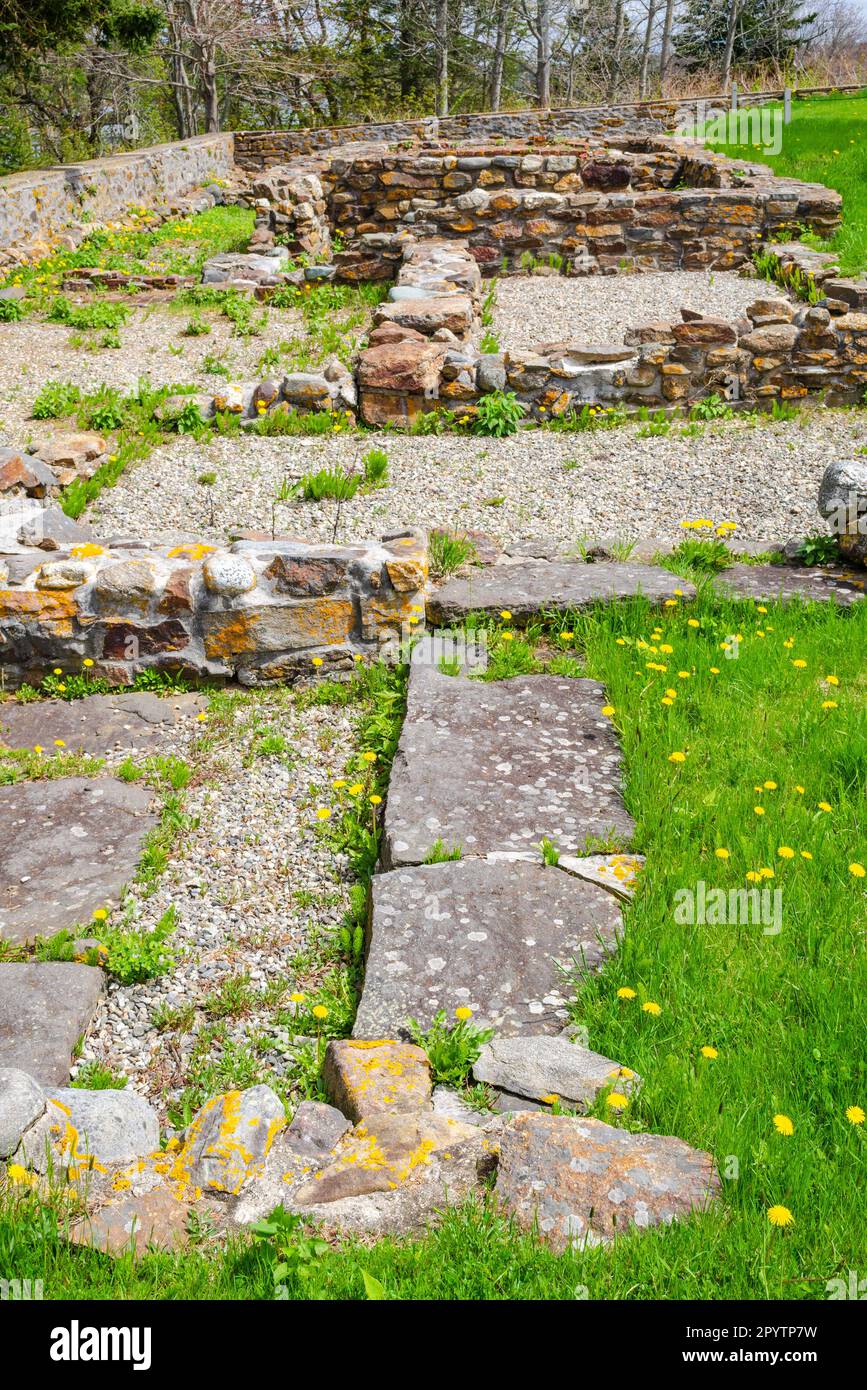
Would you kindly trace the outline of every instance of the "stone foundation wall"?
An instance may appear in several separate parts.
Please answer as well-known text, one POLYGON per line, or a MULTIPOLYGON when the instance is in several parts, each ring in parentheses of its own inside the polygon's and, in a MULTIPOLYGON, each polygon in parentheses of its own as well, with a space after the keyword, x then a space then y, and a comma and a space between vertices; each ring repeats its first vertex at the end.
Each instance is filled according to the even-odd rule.
POLYGON ((572 274, 613 273, 622 270, 729 269, 746 263, 759 242, 784 238, 802 225, 828 237, 840 226, 841 196, 821 186, 777 178, 764 165, 735 161, 697 149, 691 142, 657 139, 622 140, 616 145, 565 144, 555 148, 476 144, 453 149, 424 143, 411 150, 371 145, 342 146, 257 175, 249 195, 261 217, 262 230, 282 233, 282 240, 317 255, 325 248, 325 219, 346 247, 334 256, 338 278, 352 281, 394 278, 394 237, 408 232, 417 238, 452 237, 464 240, 480 265, 499 274, 526 272, 529 264, 552 260, 572 274))
POLYGON ((126 685, 145 668, 184 673, 188 676, 238 680, 249 686, 291 680, 306 673, 351 666, 354 660, 377 652, 423 618, 427 563, 426 541, 420 532, 405 532, 376 543, 344 547, 265 539, 238 541, 227 551, 197 544, 169 549, 137 545, 106 547, 87 542, 47 556, 43 550, 22 548, 0 557, 0 674, 7 686, 36 681, 56 667, 75 674, 85 669, 115 685, 126 685))
POLYGON ((412 426, 420 414, 442 408, 470 414, 482 395, 509 390, 525 405, 527 417, 546 420, 584 407, 657 409, 690 404, 712 394, 738 404, 754 405, 775 399, 796 400, 821 392, 830 405, 860 402, 867 387, 867 314, 836 298, 830 265, 816 270, 827 290, 826 305, 809 306, 793 300, 762 298, 760 281, 746 317, 735 324, 685 313, 682 322, 658 322, 635 327, 620 344, 594 344, 579 340, 540 344, 529 350, 484 354, 476 347, 481 283, 478 266, 466 243, 440 239, 392 247, 403 258, 390 300, 379 307, 369 346, 360 356, 356 374, 360 414, 367 424, 412 426))
POLYGON ((232 134, 200 136, 187 141, 165 144, 103 159, 10 175, 0 178, 0 249, 23 244, 43 244, 46 253, 56 238, 69 231, 120 216, 133 204, 153 209, 204 184, 208 179, 227 178, 234 168, 232 134))

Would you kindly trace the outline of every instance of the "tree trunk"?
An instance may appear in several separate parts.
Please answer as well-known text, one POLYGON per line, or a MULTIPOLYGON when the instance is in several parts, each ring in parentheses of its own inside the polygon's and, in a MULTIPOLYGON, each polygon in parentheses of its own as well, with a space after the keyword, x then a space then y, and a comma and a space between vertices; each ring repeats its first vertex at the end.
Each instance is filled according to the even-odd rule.
POLYGON ((660 56, 660 92, 664 95, 664 85, 667 79, 671 62, 672 45, 671 40, 675 0, 666 0, 666 6, 660 56))
POLYGON ((615 19, 611 68, 607 94, 609 102, 613 100, 617 93, 620 75, 620 57, 624 31, 624 0, 616 0, 615 7, 615 19))
POLYGON ((495 43, 491 76, 490 99, 490 111, 497 112, 500 108, 502 89, 503 69, 509 19, 509 0, 498 0, 496 11, 495 43))
POLYGON ((648 0, 647 20, 642 47, 639 80, 639 100, 645 100, 647 93, 647 88, 650 52, 652 37, 653 26, 656 15, 656 0, 648 0))
POLYGON ((537 59, 536 88, 537 104, 544 109, 550 108, 551 44, 551 0, 538 0, 537 9, 537 59))
POLYGON ((722 85, 724 91, 728 89, 731 80, 734 44, 739 12, 739 0, 729 0, 729 10, 726 43, 723 60, 722 85))
POLYGON ((438 116, 447 116, 449 108, 449 15, 448 0, 436 0, 435 17, 436 49, 436 111, 438 116))

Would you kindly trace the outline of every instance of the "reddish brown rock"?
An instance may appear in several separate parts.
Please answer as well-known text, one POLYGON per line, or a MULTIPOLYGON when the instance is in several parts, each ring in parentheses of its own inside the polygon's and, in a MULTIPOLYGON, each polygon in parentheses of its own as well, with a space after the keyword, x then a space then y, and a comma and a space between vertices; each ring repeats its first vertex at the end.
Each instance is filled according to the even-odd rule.
POLYGON ((436 392, 446 352, 445 346, 417 339, 408 341, 381 344, 366 350, 361 356, 358 371, 359 386, 363 389, 422 395, 436 392))

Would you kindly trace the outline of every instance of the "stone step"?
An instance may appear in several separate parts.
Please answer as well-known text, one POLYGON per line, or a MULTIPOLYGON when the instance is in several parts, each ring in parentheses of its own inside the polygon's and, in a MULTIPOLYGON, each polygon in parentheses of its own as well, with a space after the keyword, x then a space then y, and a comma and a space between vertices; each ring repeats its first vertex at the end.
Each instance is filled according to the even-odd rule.
POLYGON ((46 1086, 65 1086, 68 1081, 72 1053, 80 1037, 86 1033, 103 987, 103 973, 98 968, 66 962, 8 962, 0 964, 0 1067, 10 1067, 25 1072, 46 1086))
POLYGON ((839 568, 802 568, 785 566, 736 564, 719 574, 714 582, 718 591, 724 595, 736 598, 790 601, 794 599, 820 601, 834 601, 843 606, 847 606, 864 598, 865 580, 839 568))
POLYGON ((39 744, 49 753, 55 752, 58 739, 65 745, 64 752, 104 756, 119 752, 157 752, 169 731, 207 708, 208 697, 186 694, 164 697, 148 692, 89 696, 77 701, 49 700, 25 704, 0 703, 0 743, 14 749, 32 748, 39 744))
POLYGON ((430 621, 439 624, 463 622, 473 612, 496 618, 502 610, 510 612, 515 623, 521 624, 544 611, 585 608, 597 601, 631 598, 641 594, 656 605, 670 599, 693 599, 696 590, 691 583, 659 567, 629 562, 602 562, 591 564, 568 562, 529 561, 521 565, 496 566, 477 571, 465 578, 453 577, 427 599, 427 614, 430 621))
POLYGON ((424 862, 438 839, 449 850, 457 846, 465 856, 535 849, 546 836, 564 853, 582 852, 588 837, 614 837, 624 847, 635 829, 620 796, 620 749, 608 719, 599 712, 606 702, 604 688, 595 681, 539 675, 488 683, 444 675, 427 665, 411 668, 407 712, 393 765, 386 809, 382 852, 385 868, 424 862))
POLYGON ((153 794, 149 788, 111 778, 76 777, 18 783, 0 790, 0 939, 18 943, 90 922, 95 909, 117 900, 123 887, 136 871, 144 840, 159 818, 150 810, 153 794))
POLYGON ((364 989, 353 1032, 356 1038, 378 1039, 405 1034, 410 1016, 426 1029, 440 1008, 452 1019, 457 1006, 471 1007, 475 1025, 495 1027, 498 1036, 559 1033, 568 1021, 569 977, 595 971, 615 949, 622 926, 618 901, 603 888, 541 864, 470 859, 400 869, 374 877, 364 989))

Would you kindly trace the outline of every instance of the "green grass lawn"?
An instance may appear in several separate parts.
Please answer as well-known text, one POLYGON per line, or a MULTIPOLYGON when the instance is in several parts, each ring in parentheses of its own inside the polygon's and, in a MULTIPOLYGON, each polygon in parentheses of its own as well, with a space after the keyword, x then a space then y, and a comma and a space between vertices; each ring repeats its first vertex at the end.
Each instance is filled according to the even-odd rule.
MULTIPOLYGON (((781 153, 769 155, 751 145, 714 144, 710 147, 732 157, 761 161, 769 165, 777 174, 823 184, 839 191, 843 198, 844 217, 841 231, 831 240, 818 245, 839 255, 842 273, 851 275, 867 267, 867 106, 867 94, 855 97, 818 97, 792 103, 792 122, 784 128, 781 153)), ((782 109, 779 104, 772 104, 770 109, 782 109)))
MULTIPOLYGON (((368 1248, 352 1244, 314 1260, 308 1277, 287 1279, 289 1298, 365 1298, 364 1271, 381 1282, 388 1297, 446 1299, 513 1298, 590 1299, 825 1299, 827 1280, 867 1267, 866 1135, 856 1107, 867 1109, 867 1073, 863 1053, 867 893, 864 809, 867 780, 867 602, 841 612, 832 605, 788 606, 728 602, 702 592, 696 602, 655 610, 638 601, 550 619, 511 642, 491 631, 495 675, 550 667, 564 674, 587 674, 604 681, 625 753, 627 802, 637 824, 635 846, 649 861, 636 901, 627 909, 625 942, 603 972, 577 988, 572 1013, 589 1031, 590 1046, 638 1070, 645 1086, 615 1121, 632 1129, 675 1135, 713 1154, 722 1178, 722 1196, 713 1211, 678 1226, 624 1237, 614 1249, 557 1257, 486 1209, 464 1207, 423 1241, 382 1241, 368 1248), (781 930, 767 933, 761 923, 706 924, 677 921, 677 894, 703 881, 709 888, 742 889, 764 869, 758 886, 781 890, 781 930), (794 1222, 780 1230, 767 1217, 771 1206, 788 1207, 794 1222), (739 636, 736 660, 722 648, 739 636)), ((242 1239, 220 1254, 151 1255, 135 1264, 68 1247, 57 1236, 57 1217, 19 1187, 0 1194, 0 1266, 21 1278, 43 1278, 47 1298, 268 1298, 273 1293, 269 1250, 242 1239)))

